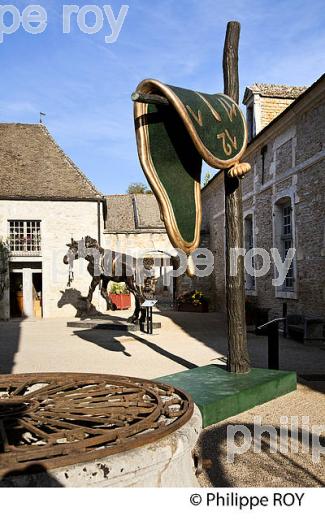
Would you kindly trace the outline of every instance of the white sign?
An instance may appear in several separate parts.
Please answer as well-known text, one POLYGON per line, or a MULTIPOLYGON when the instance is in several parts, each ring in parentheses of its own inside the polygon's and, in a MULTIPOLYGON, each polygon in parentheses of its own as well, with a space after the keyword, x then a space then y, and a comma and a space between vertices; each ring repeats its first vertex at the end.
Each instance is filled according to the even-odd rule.
POLYGON ((150 307, 154 307, 158 301, 159 300, 146 300, 141 306, 141 307, 146 308, 150 307))

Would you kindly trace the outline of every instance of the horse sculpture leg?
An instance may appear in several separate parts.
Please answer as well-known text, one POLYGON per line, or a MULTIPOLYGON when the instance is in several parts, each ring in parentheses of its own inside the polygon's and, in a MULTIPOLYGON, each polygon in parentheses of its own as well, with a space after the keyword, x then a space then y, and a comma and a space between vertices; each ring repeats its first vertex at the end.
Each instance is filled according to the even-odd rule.
POLYGON ((139 319, 139 315, 141 310, 141 307, 140 300, 136 291, 133 289, 129 287, 130 292, 134 295, 135 301, 135 308, 134 313, 126 320, 130 323, 137 323, 139 319))
POLYGON ((146 310, 143 308, 141 308, 141 303, 143 303, 144 299, 140 293, 136 290, 133 292, 135 299, 135 309, 134 314, 127 320, 132 323, 136 323, 139 321, 140 324, 144 323, 146 319, 146 310))
POLYGON ((89 310, 91 306, 93 295, 94 292, 97 286, 99 285, 100 279, 99 277, 93 277, 92 281, 90 285, 88 294, 86 299, 87 303, 87 309, 89 310))
POLYGON ((126 320, 130 323, 136 323, 138 322, 141 309, 141 304, 139 294, 137 289, 135 285, 134 278, 132 277, 127 277, 125 281, 127 287, 130 292, 134 295, 135 301, 135 308, 134 313, 126 320))

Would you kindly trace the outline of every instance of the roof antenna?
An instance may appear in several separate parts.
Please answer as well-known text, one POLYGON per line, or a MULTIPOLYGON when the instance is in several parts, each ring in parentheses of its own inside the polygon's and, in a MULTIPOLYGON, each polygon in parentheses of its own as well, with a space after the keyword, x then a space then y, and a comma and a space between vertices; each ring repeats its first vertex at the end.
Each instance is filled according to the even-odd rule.
POLYGON ((43 120, 42 117, 47 115, 45 114, 47 113, 41 112, 40 113, 40 124, 43 124, 43 120))

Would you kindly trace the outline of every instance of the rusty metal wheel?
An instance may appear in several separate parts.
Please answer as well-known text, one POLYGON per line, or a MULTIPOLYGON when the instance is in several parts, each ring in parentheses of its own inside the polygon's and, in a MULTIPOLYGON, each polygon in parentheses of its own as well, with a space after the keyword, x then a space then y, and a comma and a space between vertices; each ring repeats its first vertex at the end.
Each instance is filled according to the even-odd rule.
POLYGON ((186 393, 170 386, 145 380, 120 376, 91 374, 48 373, 46 374, 29 374, 0 376, 0 476, 12 471, 24 469, 33 463, 41 464, 45 469, 55 468, 101 458, 153 442, 175 431, 188 421, 193 413, 193 402, 186 393))

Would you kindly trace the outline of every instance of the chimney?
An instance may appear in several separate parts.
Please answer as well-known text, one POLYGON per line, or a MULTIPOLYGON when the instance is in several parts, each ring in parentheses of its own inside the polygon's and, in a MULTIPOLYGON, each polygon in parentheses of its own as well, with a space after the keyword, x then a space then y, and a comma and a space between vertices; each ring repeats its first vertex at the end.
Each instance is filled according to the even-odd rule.
POLYGON ((244 96, 243 103, 246 107, 247 120, 249 141, 265 127, 282 112, 299 96, 308 88, 306 87, 300 87, 283 85, 279 85, 259 83, 256 83, 251 86, 246 88, 244 96))

